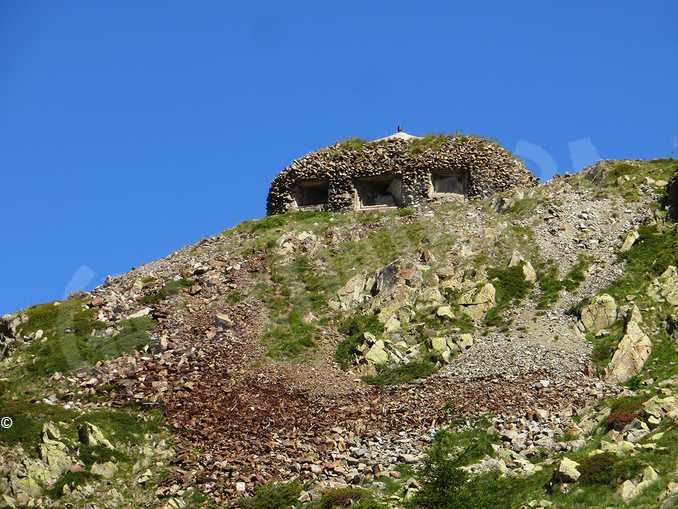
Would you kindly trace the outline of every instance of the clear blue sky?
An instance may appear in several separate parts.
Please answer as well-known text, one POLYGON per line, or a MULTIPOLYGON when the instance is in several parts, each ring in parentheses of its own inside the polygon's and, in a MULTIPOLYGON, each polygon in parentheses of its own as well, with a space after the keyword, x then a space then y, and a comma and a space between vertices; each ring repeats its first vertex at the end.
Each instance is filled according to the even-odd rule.
POLYGON ((345 137, 376 138, 390 133, 399 122, 411 133, 459 131, 487 135, 525 156, 529 165, 544 178, 592 159, 665 157, 678 150, 678 29, 678 5, 675 1, 475 2, 348 1, 336 2, 172 2, 88 1, 38 2, 19 0, 0 3, 0 314, 42 301, 62 298, 66 288, 99 282, 108 274, 118 274, 249 218, 263 216, 268 181, 297 156, 345 137), (80 268, 75 284, 68 284, 80 268))

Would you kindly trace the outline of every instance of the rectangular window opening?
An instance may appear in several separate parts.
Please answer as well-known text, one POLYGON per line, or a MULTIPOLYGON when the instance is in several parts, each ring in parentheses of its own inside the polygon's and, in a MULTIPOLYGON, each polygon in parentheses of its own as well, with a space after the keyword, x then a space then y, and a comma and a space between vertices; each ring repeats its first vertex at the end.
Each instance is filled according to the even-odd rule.
POLYGON ((307 182, 298 182, 295 188, 295 195, 298 208, 317 207, 327 204, 328 196, 329 183, 326 181, 311 181, 307 182))
POLYGON ((355 181, 356 195, 356 205, 358 209, 402 206, 402 187, 400 178, 388 174, 383 176, 362 178, 355 181))
POLYGON ((466 194, 467 184, 467 180, 465 174, 458 172, 453 173, 432 173, 432 182, 434 194, 466 194))

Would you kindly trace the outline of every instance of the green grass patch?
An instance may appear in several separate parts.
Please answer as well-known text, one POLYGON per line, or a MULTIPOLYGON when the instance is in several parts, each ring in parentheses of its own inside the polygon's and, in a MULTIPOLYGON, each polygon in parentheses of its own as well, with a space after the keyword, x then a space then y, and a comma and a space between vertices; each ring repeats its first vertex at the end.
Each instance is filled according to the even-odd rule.
POLYGON ((522 217, 533 214, 535 209, 540 202, 538 198, 534 197, 527 197, 513 203, 502 211, 502 215, 503 214, 509 215, 517 217, 522 217))
POLYGON ((538 303, 538 309, 545 309, 557 301, 562 290, 573 291, 585 280, 586 274, 590 264, 589 258, 581 255, 576 262, 562 279, 559 276, 558 266, 554 264, 548 264, 542 269, 538 271, 538 281, 541 292, 538 303))
POLYGON ((371 385, 386 386, 402 384, 415 380, 428 377, 437 371, 436 363, 429 359, 422 359, 420 360, 413 360, 406 364, 400 365, 393 367, 378 367, 376 375, 363 377, 364 382, 371 385))
POLYGON ((142 317, 122 322, 120 326, 120 332, 113 336, 94 335, 84 334, 90 327, 62 327, 58 324, 55 331, 51 333, 46 341, 35 341, 29 344, 25 351, 34 357, 33 361, 23 368, 33 376, 48 376, 56 372, 65 373, 84 366, 92 366, 102 360, 113 358, 151 344, 151 339, 148 333, 155 325, 155 321, 148 317, 142 317))
POLYGON ((521 264, 512 267, 500 268, 488 268, 488 275, 496 291, 496 305, 486 313, 485 321, 487 325, 498 326, 505 324, 501 314, 512 305, 519 302, 528 295, 533 286, 532 283, 525 281, 521 264))
POLYGON ((287 359, 296 358, 302 355, 306 349, 312 347, 314 343, 315 326, 304 322, 301 309, 293 309, 283 318, 278 318, 277 323, 267 330, 263 336, 264 343, 267 347, 267 351, 268 355, 276 359, 287 359))
POLYGON ((306 349, 313 346, 316 329, 316 324, 304 322, 304 317, 313 314, 322 324, 328 315, 327 302, 338 284, 334 279, 325 277, 321 271, 308 256, 302 255, 287 263, 276 256, 269 257, 271 284, 261 283, 257 288, 258 294, 269 310, 269 326, 263 337, 269 356, 278 359, 298 358, 303 355, 306 349))
MULTIPOLYGON (((7 416, 12 418, 14 422, 13 426, 7 429, 0 429, 0 443, 10 446, 18 444, 22 444, 28 451, 35 452, 41 439, 41 433, 43 425, 48 422, 62 422, 75 425, 71 431, 74 439, 77 425, 87 422, 99 427, 107 438, 113 442, 137 445, 143 443, 145 434, 157 434, 161 431, 163 419, 159 411, 124 409, 103 409, 81 414, 72 410, 65 410, 62 406, 37 403, 24 399, 1 399, 0 404, 0 416, 7 416)), ((96 448, 90 448, 85 454, 94 455, 103 452, 96 448)), ((85 450, 89 447, 82 445, 85 450)))
POLYGON ((336 488, 324 491, 321 498, 317 503, 311 504, 311 509, 336 509, 350 507, 354 509, 386 509, 387 505, 378 502, 372 494, 368 490, 356 487, 345 487, 341 488, 336 488))
POLYGON ((349 151, 353 151, 360 150, 367 146, 369 143, 368 141, 358 137, 353 137, 348 139, 340 141, 330 149, 346 150, 349 151))
POLYGON ((20 334, 29 335, 41 330, 48 336, 60 336, 68 333, 79 336, 87 336, 98 330, 105 328, 105 324, 96 319, 96 309, 85 309, 83 300, 77 299, 54 303, 42 304, 28 308, 24 312, 28 320, 19 327, 20 334))
MULTIPOLYGON (((640 184, 644 183, 647 177, 657 180, 663 180, 668 181, 678 167, 678 159, 656 159, 655 160, 631 162, 617 161, 609 161, 605 163, 605 169, 594 178, 593 182, 598 188, 617 192, 627 201, 635 202, 641 200, 640 184)), ((662 188, 656 190, 663 192, 662 188)))
POLYGON ((70 422, 78 415, 75 411, 66 410, 60 406, 21 400, 8 400, 2 399, 0 403, 0 416, 13 418, 13 425, 9 428, 0 428, 0 443, 9 446, 21 444, 29 451, 35 453, 40 442, 43 424, 50 421, 59 422, 70 422))
POLYGON ((121 443, 133 445, 139 445, 144 443, 144 436, 148 434, 158 435, 161 431, 163 424, 163 417, 160 411, 155 410, 128 408, 106 409, 97 410, 83 414, 74 419, 75 424, 79 424, 87 422, 98 427, 108 439, 114 443, 121 443))
POLYGON ((450 136, 443 134, 429 134, 420 138, 411 140, 407 146, 408 150, 413 154, 419 154, 428 151, 436 152, 444 149, 447 144, 450 140, 450 136))
POLYGON ((139 299, 139 303, 146 305, 154 304, 164 300, 171 296, 179 293, 182 289, 190 287, 193 283, 193 280, 182 278, 180 279, 167 282, 159 291, 145 296, 139 299))
POLYGON ((125 462, 131 459, 125 454, 117 450, 113 450, 104 446, 90 446, 85 444, 81 444, 79 450, 79 458, 86 466, 90 466, 95 463, 116 462, 125 462))

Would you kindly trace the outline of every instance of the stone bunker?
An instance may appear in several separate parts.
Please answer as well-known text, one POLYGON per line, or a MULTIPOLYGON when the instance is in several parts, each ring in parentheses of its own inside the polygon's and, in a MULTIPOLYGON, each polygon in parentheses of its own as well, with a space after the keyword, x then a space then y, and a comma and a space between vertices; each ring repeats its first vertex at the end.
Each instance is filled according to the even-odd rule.
POLYGON ((306 155, 294 161, 273 180, 267 197, 267 215, 299 210, 323 210, 336 211, 417 206, 428 200, 447 196, 482 197, 514 187, 527 187, 536 185, 538 180, 519 159, 493 141, 482 137, 455 134, 418 137, 402 132, 370 142, 357 139, 348 140, 306 155))

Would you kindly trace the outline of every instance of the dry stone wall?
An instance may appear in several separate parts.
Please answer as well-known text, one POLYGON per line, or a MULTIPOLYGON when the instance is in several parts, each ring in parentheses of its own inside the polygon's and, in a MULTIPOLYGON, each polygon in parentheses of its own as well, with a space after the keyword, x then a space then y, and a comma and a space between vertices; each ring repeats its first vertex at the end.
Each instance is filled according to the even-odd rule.
POLYGON ((414 140, 392 139, 368 143, 338 143, 325 149, 308 154, 294 161, 277 176, 271 184, 267 200, 267 214, 282 213, 299 208, 296 198, 296 186, 305 182, 327 182, 327 199, 322 208, 332 211, 345 211, 355 209, 355 180, 386 175, 399 179, 400 193, 397 206, 418 206, 432 195, 431 174, 456 175, 464 181, 464 193, 468 196, 485 196, 514 187, 529 187, 537 184, 538 180, 519 159, 493 141, 476 136, 454 135, 429 137, 414 140))

